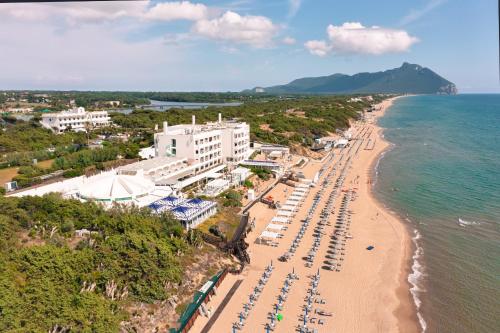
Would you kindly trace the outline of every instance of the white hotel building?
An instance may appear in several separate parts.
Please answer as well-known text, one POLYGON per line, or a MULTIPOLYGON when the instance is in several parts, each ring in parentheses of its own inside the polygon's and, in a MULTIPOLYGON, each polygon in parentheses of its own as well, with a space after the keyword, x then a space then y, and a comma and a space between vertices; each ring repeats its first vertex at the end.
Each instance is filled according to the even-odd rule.
POLYGON ((70 129, 74 131, 87 131, 88 128, 93 128, 102 126, 106 126, 110 124, 110 118, 107 111, 101 111, 87 112, 83 107, 80 107, 56 113, 52 113, 42 114, 41 125, 57 133, 62 133, 67 130, 70 129))
POLYGON ((202 172, 225 163, 237 163, 249 157, 250 151, 249 125, 243 122, 223 121, 219 113, 219 121, 202 125, 197 125, 193 114, 192 125, 181 125, 169 126, 165 121, 163 125, 163 132, 155 134, 155 153, 156 157, 162 157, 166 156, 182 158, 186 158, 197 165, 195 172, 202 172))

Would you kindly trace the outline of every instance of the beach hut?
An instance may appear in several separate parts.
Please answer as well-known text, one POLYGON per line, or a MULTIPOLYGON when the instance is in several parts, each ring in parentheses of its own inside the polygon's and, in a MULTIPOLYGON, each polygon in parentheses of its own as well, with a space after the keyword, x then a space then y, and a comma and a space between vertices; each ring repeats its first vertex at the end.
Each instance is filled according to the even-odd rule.
POLYGON ((280 234, 278 233, 265 230, 265 231, 262 232, 260 236, 262 238, 274 239, 278 238, 280 234))
POLYGON ((281 210, 292 211, 297 211, 297 209, 296 205, 284 205, 280 207, 281 210))
POLYGON ((277 215, 277 216, 292 217, 294 215, 293 212, 282 210, 278 210, 277 215))
POLYGON ((285 226, 284 226, 280 224, 275 224, 271 223, 267 225, 266 229, 269 229, 281 231, 281 230, 286 229, 285 226))
POLYGON ((304 199, 302 196, 293 196, 293 195, 289 197, 288 200, 300 202, 301 201, 304 199))
POLYGON ((284 205, 299 206, 299 201, 287 200, 284 204, 284 205))
POLYGON ((281 217, 277 216, 272 218, 271 222, 276 223, 289 223, 289 219, 285 217, 281 217))

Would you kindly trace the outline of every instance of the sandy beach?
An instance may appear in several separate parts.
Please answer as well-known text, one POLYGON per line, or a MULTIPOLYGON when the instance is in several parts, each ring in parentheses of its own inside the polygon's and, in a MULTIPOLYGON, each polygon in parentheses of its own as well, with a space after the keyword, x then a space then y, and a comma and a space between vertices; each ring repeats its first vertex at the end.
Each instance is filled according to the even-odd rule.
MULTIPOLYGON (((256 240, 266 228, 278 211, 260 203, 251 208, 250 215, 256 222, 255 228, 247 237, 251 262, 240 275, 228 275, 207 307, 215 314, 208 326, 209 319, 202 316, 198 318, 190 332, 266 332, 266 326, 272 323, 272 332, 296 332, 303 323, 303 316, 307 307, 307 326, 311 332, 370 332, 400 332, 411 333, 420 331, 407 280, 412 254, 412 242, 405 225, 372 196, 373 170, 382 153, 389 145, 383 138, 382 131, 376 124, 376 118, 381 117, 392 103, 393 98, 380 103, 380 110, 372 113, 370 121, 353 124, 354 137, 349 148, 331 150, 334 157, 320 161, 310 160, 295 171, 302 171, 306 178, 312 178, 324 165, 328 165, 316 187, 311 188, 295 215, 277 240, 277 246, 257 244, 256 240), (333 191, 333 185, 341 174, 345 170, 342 186, 335 195, 328 225, 323 228, 324 232, 310 267, 306 267, 304 258, 309 254, 314 242, 313 234, 329 196, 333 191), (324 264, 332 245, 332 241, 342 200, 346 202, 350 215, 339 239, 338 266, 336 270, 325 270, 324 264), (286 262, 277 261, 279 257, 287 252, 299 231, 316 194, 322 189, 321 183, 330 175, 331 181, 324 187, 322 195, 294 255, 286 262), (245 310, 245 305, 266 268, 272 262, 273 268, 257 299, 245 310), (279 299, 286 277, 293 271, 299 279, 289 280, 285 301, 279 299), (308 301, 313 275, 319 272, 320 277, 312 302, 308 301), (233 324, 240 322, 240 312, 246 312, 243 326, 233 330, 233 324), (275 316, 276 303, 282 303, 278 311, 282 318, 279 322, 270 316, 275 316), (327 312, 332 315, 322 315, 320 311, 327 312)), ((280 183, 269 193, 283 204, 293 191, 293 187, 280 183)))

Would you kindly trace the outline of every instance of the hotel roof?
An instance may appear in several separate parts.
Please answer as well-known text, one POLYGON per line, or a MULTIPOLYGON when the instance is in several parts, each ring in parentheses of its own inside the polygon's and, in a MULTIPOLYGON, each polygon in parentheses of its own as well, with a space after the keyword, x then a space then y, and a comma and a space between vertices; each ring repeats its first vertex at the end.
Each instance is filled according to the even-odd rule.
POLYGON ((140 171, 138 170, 150 171, 155 169, 159 169, 163 168, 168 165, 174 163, 187 163, 187 158, 171 157, 156 157, 151 159, 142 161, 123 166, 118 168, 119 171, 140 171))

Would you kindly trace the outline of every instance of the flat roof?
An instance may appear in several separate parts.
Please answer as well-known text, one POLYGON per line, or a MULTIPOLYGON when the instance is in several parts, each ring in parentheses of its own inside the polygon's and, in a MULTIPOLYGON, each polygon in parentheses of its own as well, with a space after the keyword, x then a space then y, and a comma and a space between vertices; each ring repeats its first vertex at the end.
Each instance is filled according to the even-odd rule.
POLYGON ((128 171, 136 171, 143 170, 148 171, 154 169, 158 169, 176 162, 187 162, 187 158, 173 157, 156 157, 154 158, 137 162, 117 168, 120 172, 121 170, 128 171))
MULTIPOLYGON (((197 134, 205 132, 216 131, 221 130, 227 128, 233 128, 235 129, 248 127, 248 124, 245 122, 240 122, 224 121, 220 123, 218 122, 211 122, 204 124, 180 124, 176 125, 168 126, 167 131, 167 135, 176 135, 183 134, 187 131, 193 131, 193 134, 197 134)), ((156 133, 160 135, 163 135, 163 131, 156 133)))

